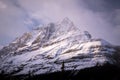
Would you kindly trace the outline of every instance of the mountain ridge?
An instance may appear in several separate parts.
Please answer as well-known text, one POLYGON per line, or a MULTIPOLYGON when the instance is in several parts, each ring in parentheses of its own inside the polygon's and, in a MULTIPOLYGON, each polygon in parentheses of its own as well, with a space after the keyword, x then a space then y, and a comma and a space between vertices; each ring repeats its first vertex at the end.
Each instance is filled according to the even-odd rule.
POLYGON ((62 71, 61 68, 64 61, 64 69, 65 71, 72 70, 79 70, 91 67, 103 65, 107 63, 112 64, 116 64, 117 62, 113 57, 115 54, 117 50, 113 45, 106 41, 102 39, 93 39, 91 35, 88 31, 81 32, 73 23, 72 21, 71 21, 67 18, 66 18, 60 23, 50 23, 47 25, 46 26, 35 29, 31 32, 24 33, 22 36, 16 39, 7 46, 0 50, 0 58, 1 56, 0 63, 1 63, 0 68, 0 72, 4 71, 6 74, 9 73, 13 74, 14 75, 29 74, 29 72, 36 75, 41 74, 50 73, 60 71, 62 71))

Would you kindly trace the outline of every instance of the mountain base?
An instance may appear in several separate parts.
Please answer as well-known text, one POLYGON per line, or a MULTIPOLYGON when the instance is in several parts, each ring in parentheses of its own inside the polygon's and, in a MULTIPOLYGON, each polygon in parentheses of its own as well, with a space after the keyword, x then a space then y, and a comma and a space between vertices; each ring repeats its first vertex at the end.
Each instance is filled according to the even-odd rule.
POLYGON ((116 66, 112 65, 106 65, 102 66, 98 66, 90 68, 88 68, 78 71, 77 70, 73 71, 68 71, 56 72, 47 74, 35 75, 30 74, 26 75, 12 76, 9 74, 10 75, 5 75, 1 74, 0 76, 0 80, 120 80, 120 68, 116 66))

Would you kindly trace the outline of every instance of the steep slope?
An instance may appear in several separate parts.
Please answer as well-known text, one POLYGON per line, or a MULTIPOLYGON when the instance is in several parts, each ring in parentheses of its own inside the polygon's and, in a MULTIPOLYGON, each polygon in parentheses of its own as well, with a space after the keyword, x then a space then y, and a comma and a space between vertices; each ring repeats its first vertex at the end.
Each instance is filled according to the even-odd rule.
POLYGON ((101 66, 107 63, 111 64, 115 64, 116 62, 117 61, 113 58, 112 57, 116 51, 116 50, 113 45, 102 39, 92 39, 92 36, 86 31, 82 32, 74 25, 72 21, 71 21, 67 18, 65 18, 62 22, 58 23, 51 23, 42 27, 36 29, 31 32, 23 34, 22 36, 16 39, 11 43, 7 46, 3 48, 0 52, 0 70, 1 74, 4 70, 4 73, 9 74, 7 73, 15 75, 27 74, 31 73, 36 75, 38 74, 42 74, 56 72, 64 70, 66 71, 73 70, 79 70, 91 67, 97 66, 101 66), (64 68, 63 66, 64 64, 64 68))

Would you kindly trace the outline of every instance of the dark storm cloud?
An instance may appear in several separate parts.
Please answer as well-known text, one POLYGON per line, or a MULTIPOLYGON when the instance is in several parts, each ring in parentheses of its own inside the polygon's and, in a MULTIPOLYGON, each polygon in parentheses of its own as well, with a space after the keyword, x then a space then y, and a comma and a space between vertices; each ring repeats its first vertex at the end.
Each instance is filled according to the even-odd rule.
MULTIPOLYGON (((85 4, 84 6, 88 9, 92 11, 97 14, 103 14, 101 16, 106 20, 108 24, 110 24, 110 26, 108 26, 108 27, 105 34, 110 34, 105 37, 109 37, 107 36, 112 35, 108 38, 107 38, 108 40, 116 44, 120 44, 119 40, 120 42, 120 0, 82 0, 86 3, 85 4), (111 29, 109 28, 113 29, 111 31, 107 32, 107 30, 111 29)), ((104 29, 104 26, 103 27, 104 29)))
POLYGON ((96 12, 104 12, 102 11, 106 12, 110 11, 110 12, 116 9, 120 9, 120 0, 83 0, 86 4, 85 5, 87 8, 92 10, 96 12))
POLYGON ((113 9, 120 9, 120 0, 105 0, 105 1, 107 4, 108 8, 113 9))

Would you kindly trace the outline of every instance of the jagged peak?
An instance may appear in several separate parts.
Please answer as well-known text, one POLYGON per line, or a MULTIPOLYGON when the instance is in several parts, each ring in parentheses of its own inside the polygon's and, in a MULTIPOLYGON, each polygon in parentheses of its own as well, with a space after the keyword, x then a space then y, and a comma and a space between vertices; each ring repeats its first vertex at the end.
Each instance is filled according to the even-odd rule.
POLYGON ((74 25, 72 21, 67 17, 65 17, 61 22, 60 24, 67 25, 74 25))
POLYGON ((50 28, 56 29, 55 28, 58 30, 59 29, 63 29, 65 31, 77 29, 77 28, 71 20, 67 17, 66 16, 63 20, 58 23, 56 23, 52 22, 41 26, 37 26, 39 27, 33 29, 33 31, 37 31, 44 30, 50 28))
POLYGON ((66 17, 61 21, 64 22, 71 23, 72 21, 67 17, 66 17))
POLYGON ((78 26, 75 26, 73 22, 67 17, 66 17, 58 24, 61 30, 66 32, 67 30, 67 32, 79 29, 76 27, 78 26))

